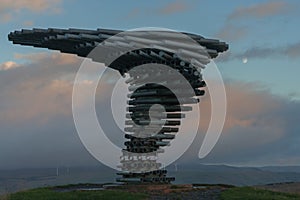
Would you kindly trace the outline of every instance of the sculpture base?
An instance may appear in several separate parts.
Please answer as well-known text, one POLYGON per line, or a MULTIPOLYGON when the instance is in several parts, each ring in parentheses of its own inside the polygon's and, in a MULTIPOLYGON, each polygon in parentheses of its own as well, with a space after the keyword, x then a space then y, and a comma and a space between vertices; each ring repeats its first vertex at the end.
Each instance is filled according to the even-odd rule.
POLYGON ((154 170, 156 171, 152 171, 143 173, 139 173, 121 172, 116 174, 118 175, 122 175, 122 178, 117 178, 116 180, 117 182, 121 182, 127 184, 148 184, 146 183, 153 184, 169 184, 173 181, 175 181, 175 178, 173 177, 167 177, 167 170, 154 170))

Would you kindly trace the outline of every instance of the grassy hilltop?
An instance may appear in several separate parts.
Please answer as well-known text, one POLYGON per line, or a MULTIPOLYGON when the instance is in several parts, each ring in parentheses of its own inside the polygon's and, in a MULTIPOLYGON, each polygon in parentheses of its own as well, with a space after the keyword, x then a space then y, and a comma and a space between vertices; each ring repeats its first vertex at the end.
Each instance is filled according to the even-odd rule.
POLYGON ((103 190, 76 190, 73 188, 78 188, 78 185, 72 185, 68 186, 64 186, 40 188, 5 195, 0 197, 0 200, 62 200, 60 199, 69 200, 88 200, 101 199, 114 200, 112 199, 132 200, 155 199, 161 197, 168 197, 168 199, 204 199, 236 200, 240 199, 247 200, 257 199, 262 200, 293 200, 300 199, 300 195, 269 191, 270 190, 259 189, 252 187, 237 187, 222 185, 198 185, 198 187, 194 187, 191 185, 162 185, 130 186, 123 186, 105 189, 103 190))

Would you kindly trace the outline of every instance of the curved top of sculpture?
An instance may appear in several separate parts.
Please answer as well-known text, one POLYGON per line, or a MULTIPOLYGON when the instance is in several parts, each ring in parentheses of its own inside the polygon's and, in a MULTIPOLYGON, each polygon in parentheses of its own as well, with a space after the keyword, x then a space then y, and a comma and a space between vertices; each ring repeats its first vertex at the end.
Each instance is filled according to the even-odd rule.
MULTIPOLYGON (((109 38, 123 32, 119 30, 99 29, 95 30, 75 29, 62 29, 50 28, 48 29, 36 29, 28 30, 24 29, 20 31, 16 31, 12 32, 8 35, 8 39, 14 43, 14 44, 18 44, 55 50, 65 53, 75 54, 81 57, 88 57, 89 53, 99 44, 109 38)), ((194 34, 182 32, 185 35, 189 37, 205 48, 207 53, 210 58, 214 58, 218 56, 218 53, 225 52, 228 48, 228 44, 215 39, 207 39, 202 36, 194 34)), ((149 54, 138 54, 138 56, 132 57, 131 55, 130 59, 126 59, 126 54, 125 57, 127 63, 129 61, 134 62, 134 58, 140 60, 145 58, 155 60, 159 59, 159 57, 154 55, 149 54)), ((122 74, 126 73, 121 69, 117 66, 113 66, 117 63, 113 63, 107 67, 110 67, 119 70, 122 74)), ((93 60, 97 62, 101 62, 101 60, 93 60)), ((127 64, 132 66, 132 62, 127 64)), ((164 31, 165 34, 169 32, 164 31)))

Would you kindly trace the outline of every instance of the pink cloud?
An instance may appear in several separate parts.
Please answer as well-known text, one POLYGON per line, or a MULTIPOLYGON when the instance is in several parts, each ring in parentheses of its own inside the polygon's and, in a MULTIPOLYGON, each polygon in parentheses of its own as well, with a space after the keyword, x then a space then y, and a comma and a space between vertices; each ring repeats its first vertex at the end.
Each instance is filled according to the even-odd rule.
POLYGON ((71 54, 59 53, 55 52, 49 53, 42 52, 44 53, 36 53, 24 54, 20 54, 18 53, 14 54, 14 58, 17 59, 22 59, 27 60, 31 62, 38 63, 46 59, 51 59, 53 63, 51 63, 55 66, 56 65, 68 65, 75 64, 79 62, 80 58, 75 55, 71 54))
POLYGON ((55 116, 71 116, 70 108, 71 102, 70 98, 72 91, 72 84, 69 82, 61 80, 52 80, 49 84, 42 86, 34 82, 25 82, 17 86, 14 91, 10 91, 8 94, 10 99, 10 105, 9 109, 2 111, 2 120, 10 122, 18 123, 16 122, 34 121, 38 124, 43 123, 47 123, 48 119, 50 119, 55 116))
POLYGON ((159 8, 159 13, 162 14, 172 14, 182 12, 184 12, 190 9, 190 7, 186 2, 182 2, 176 1, 177 2, 173 2, 166 5, 160 9, 159 8))
MULTIPOLYGON (((232 81, 234 82, 227 82, 225 86, 226 86, 227 103, 227 112, 226 119, 223 131, 224 134, 230 134, 230 130, 238 127, 241 128, 248 128, 260 126, 262 129, 269 127, 275 127, 279 130, 284 130, 284 124, 280 123, 281 118, 279 116, 272 118, 272 121, 267 117, 265 119, 261 116, 266 116, 271 112, 275 110, 281 109, 282 103, 282 99, 278 97, 271 95, 268 90, 259 90, 256 88, 262 88, 264 87, 258 84, 254 84, 238 82, 232 81)), ((206 130, 210 119, 210 99, 208 91, 205 96, 200 103, 201 114, 201 118, 200 127, 202 131, 206 130)), ((280 131, 278 137, 284 133, 280 131)))
POLYGON ((11 11, 16 11, 27 10, 35 12, 39 12, 44 11, 49 9, 52 10, 57 8, 61 2, 61 0, 28 0, 16 1, 4 0, 0 0, 1 7, 0 11, 10 10, 11 11))
POLYGON ((0 12, 1 22, 5 23, 12 20, 14 16, 25 10, 35 13, 46 12, 46 11, 52 13, 57 13, 61 11, 61 6, 62 0, 24 0, 16 1, 4 0, 0 0, 0 12))
POLYGON ((281 1, 271 1, 263 3, 262 3, 245 7, 241 7, 237 8, 234 12, 229 15, 228 20, 237 19, 244 18, 242 17, 262 18, 270 16, 274 16, 276 15, 288 13, 291 9, 292 7, 287 2, 281 1))
POLYGON ((293 10, 293 6, 289 3, 282 1, 267 1, 269 2, 260 3, 246 6, 238 7, 229 14, 227 18, 223 27, 217 32, 216 37, 226 40, 231 41, 237 41, 247 36, 249 31, 247 27, 250 24, 243 24, 243 19, 248 18, 253 20, 258 19, 263 19, 269 17, 274 17, 280 15, 287 14, 293 10))
MULTIPOLYGON (((54 117, 59 116, 72 117, 72 100, 73 82, 77 71, 80 65, 82 60, 74 55, 58 53, 35 53, 31 54, 15 54, 15 59, 22 59, 28 61, 24 64, 17 64, 14 62, 6 62, 0 66, 0 69, 5 70, 9 70, 10 73, 2 74, 2 80, 3 82, 0 96, 1 100, 1 105, 4 105, 1 111, 0 121, 6 121, 7 123, 18 122, 25 122, 29 123, 31 121, 45 123, 54 117)), ((85 87, 89 87, 92 83, 88 78, 81 82, 80 86, 85 87)), ((109 83, 105 86, 101 87, 100 95, 105 94, 110 84, 109 83)), ((85 99, 84 89, 83 88, 82 101, 85 99)), ((90 67, 95 67, 95 63, 91 62, 90 67)))
POLYGON ((5 62, 1 64, 0 65, 0 71, 3 70, 4 71, 16 68, 20 66, 20 65, 15 62, 11 61, 6 61, 8 62, 5 62))
POLYGON ((29 20, 25 21, 23 23, 24 26, 29 27, 33 26, 34 22, 29 20))

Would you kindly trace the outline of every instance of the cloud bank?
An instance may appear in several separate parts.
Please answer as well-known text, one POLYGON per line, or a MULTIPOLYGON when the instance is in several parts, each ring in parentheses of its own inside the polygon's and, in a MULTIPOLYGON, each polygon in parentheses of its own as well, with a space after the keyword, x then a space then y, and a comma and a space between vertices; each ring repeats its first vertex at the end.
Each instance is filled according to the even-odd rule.
POLYGON ((266 1, 268 2, 259 3, 252 5, 238 7, 231 12, 227 17, 225 21, 225 25, 219 30, 216 36, 227 41, 237 41, 242 39, 246 37, 251 30, 251 27, 249 27, 249 20, 257 22, 259 20, 265 19, 269 18, 283 15, 291 13, 293 10, 293 5, 284 1, 266 1))
MULTIPOLYGON (((15 55, 20 59, 25 59, 29 60, 18 67, 0 71, 0 124, 1 128, 0 135, 0 157, 1 161, 0 168, 47 167, 54 167, 58 165, 73 166, 100 165, 97 161, 90 156, 81 143, 76 132, 72 116, 72 90, 74 77, 81 62, 79 58, 65 54, 52 53, 45 54, 15 55)), ((210 108, 209 93, 200 102, 201 116, 199 134, 191 147, 180 160, 186 162, 221 163, 247 165, 280 164, 300 164, 299 156, 300 128, 297 118, 300 114, 300 102, 294 101, 273 95, 265 88, 258 84, 230 81, 226 81, 226 87, 228 100, 228 110, 224 130, 218 143, 209 156, 202 160, 198 159, 197 154, 210 118, 210 108)), ((113 134, 109 137, 119 144, 123 143, 123 133, 119 131, 107 116, 110 112, 109 106, 103 105, 99 96, 108 97, 111 86, 108 79, 97 89, 96 104, 98 115, 106 126, 107 131, 113 134)), ((193 125, 197 123, 192 120, 184 122, 193 125)), ((86 80, 83 84, 90 84, 86 80)))
POLYGON ((300 161, 299 157, 300 153, 300 148, 298 144, 300 140, 299 132, 300 128, 297 122, 297 117, 300 113, 300 102, 291 100, 271 94, 268 89, 259 84, 232 81, 226 81, 227 100, 228 104, 225 125, 221 136, 213 151, 205 158, 200 161, 197 157, 198 152, 208 126, 210 115, 210 101, 208 95, 204 98, 200 105, 201 113, 200 129, 197 137, 190 148, 177 163, 182 164, 190 163, 223 164, 247 166, 280 165, 299 165, 300 161))
POLYGON ((274 47, 274 46, 270 47, 266 46, 260 47, 262 46, 255 46, 248 49, 241 53, 236 53, 234 54, 230 52, 226 52, 221 55, 216 60, 225 62, 227 61, 231 61, 237 59, 237 60, 241 60, 244 58, 252 59, 251 58, 257 59, 262 58, 271 58, 280 59, 278 58, 299 59, 300 57, 300 42, 297 42, 297 43, 274 47))

